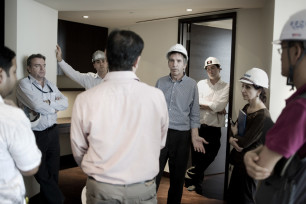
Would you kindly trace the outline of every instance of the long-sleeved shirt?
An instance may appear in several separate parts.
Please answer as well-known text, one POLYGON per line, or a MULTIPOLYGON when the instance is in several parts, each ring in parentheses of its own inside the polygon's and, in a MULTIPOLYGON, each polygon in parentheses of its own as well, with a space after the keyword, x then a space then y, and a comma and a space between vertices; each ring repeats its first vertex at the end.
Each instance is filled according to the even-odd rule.
POLYGON ((17 86, 17 90, 16 94, 18 101, 19 105, 23 108, 23 106, 32 110, 36 112, 36 113, 40 113, 40 120, 37 126, 31 128, 36 131, 41 131, 46 129, 50 127, 56 123, 57 117, 57 111, 65 110, 68 106, 68 100, 58 89, 55 85, 46 79, 44 79, 44 87, 42 87, 38 81, 30 75, 20 81, 17 86), (50 101, 50 105, 44 101, 48 100, 50 101))
POLYGON ((65 74, 67 76, 71 79, 79 84, 87 90, 101 83, 104 80, 96 73, 89 72, 87 73, 80 73, 80 72, 75 70, 68 64, 63 60, 60 62, 58 62, 58 64, 65 74))
POLYGON ((229 85, 225 82, 220 79, 218 82, 213 85, 210 81, 209 79, 205 79, 198 82, 197 87, 198 85, 199 97, 199 104, 202 105, 206 105, 212 110, 206 110, 200 109, 200 122, 201 124, 205 124, 209 126, 220 127, 224 127, 225 125, 225 115, 223 114, 218 114, 218 112, 223 111, 227 105, 228 101, 229 93, 229 85))
POLYGON ((37 146, 33 132, 32 132, 30 123, 23 112, 18 108, 7 105, 6 106, 0 94, 0 166, 0 199, 1 203, 7 203, 22 204, 24 203, 25 189, 22 176, 19 170, 24 171, 29 171, 35 168, 40 164, 41 158, 41 153, 37 146))
MULTIPOLYGON (((243 166, 241 167, 245 168, 243 162, 243 157, 246 152, 256 148, 257 147, 263 144, 265 128, 271 128, 266 126, 266 122, 270 119, 270 114, 267 108, 261 109, 252 113, 247 113, 247 109, 249 105, 250 104, 246 104, 242 110, 247 114, 246 124, 245 131, 243 136, 239 135, 233 136, 232 130, 229 135, 232 136, 238 139, 237 144, 244 149, 240 152, 236 151, 236 149, 232 149, 230 158, 235 160, 236 165, 243 166)), ((272 126, 274 124, 268 124, 268 125, 272 126)))
POLYGON ((136 75, 130 71, 117 71, 115 72, 109 72, 105 77, 103 83, 84 92, 78 95, 75 101, 72 114, 71 129, 71 144, 74 157, 77 163, 86 174, 94 178, 95 180, 112 184, 128 184, 140 182, 154 178, 159 173, 159 159, 160 151, 165 145, 169 121, 168 117, 167 106, 162 92, 157 89, 139 81, 136 75))
POLYGON ((178 81, 172 80, 170 75, 161 78, 156 82, 156 87, 162 90, 166 99, 169 115, 169 128, 175 130, 184 131, 189 130, 193 128, 199 128, 200 126, 199 101, 198 90, 197 86, 196 81, 184 75, 182 79, 178 81))

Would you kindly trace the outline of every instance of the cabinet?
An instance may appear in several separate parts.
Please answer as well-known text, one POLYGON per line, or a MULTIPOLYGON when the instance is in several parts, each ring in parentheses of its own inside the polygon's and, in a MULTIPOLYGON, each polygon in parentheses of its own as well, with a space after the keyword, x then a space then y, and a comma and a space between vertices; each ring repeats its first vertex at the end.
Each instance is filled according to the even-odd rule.
MULTIPOLYGON (((62 55, 63 59, 75 69, 83 73, 92 72, 96 72, 92 64, 92 54, 97 50, 105 50, 108 34, 108 28, 67 21, 58 19, 58 43, 62 50, 62 55)), ((72 88, 81 88, 74 83, 63 74, 58 66, 58 87, 67 89, 72 88), (61 81, 65 81, 65 83, 61 83, 61 81)))

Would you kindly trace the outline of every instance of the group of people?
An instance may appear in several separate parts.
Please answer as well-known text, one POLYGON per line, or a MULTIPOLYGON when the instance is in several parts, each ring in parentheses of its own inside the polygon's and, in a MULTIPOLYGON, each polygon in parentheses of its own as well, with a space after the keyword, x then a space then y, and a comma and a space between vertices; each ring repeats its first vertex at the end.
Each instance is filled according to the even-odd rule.
MULTIPOLYGON (((217 58, 211 56, 205 60, 204 68, 209 78, 197 82, 185 74, 189 55, 183 45, 177 44, 171 47, 166 55, 170 74, 159 79, 154 87, 141 82, 135 73, 138 68, 144 43, 139 34, 126 30, 114 30, 109 35, 106 47, 106 52, 98 51, 93 54, 92 63, 98 73, 80 73, 76 71, 62 59, 61 47, 57 46, 56 57, 59 65, 66 74, 88 90, 78 95, 74 103, 71 121, 71 149, 76 162, 88 176, 86 184, 86 203, 157 203, 157 193, 167 160, 169 165, 170 181, 167 203, 172 204, 181 202, 184 185, 190 190, 202 194, 202 183, 206 168, 213 162, 220 148, 221 127, 225 126, 225 117, 229 94, 229 85, 220 78, 221 64, 217 58), (187 170, 187 165, 191 149, 192 166, 187 170)), ((66 109, 68 105, 67 99, 54 84, 46 79, 46 58, 40 54, 33 54, 27 58, 27 70, 29 75, 18 83, 16 93, 18 105, 24 110, 25 114, 10 101, 3 98, 11 93, 16 81, 16 61, 14 52, 4 46, 0 53, 0 152, 3 157, 0 161, 0 200, 9 203, 24 203, 25 190, 22 175, 34 175, 40 186, 41 203, 63 204, 64 197, 58 186, 59 159, 60 158, 58 128, 56 124, 57 112, 66 109)), ((247 71, 241 79, 243 99, 249 102, 242 108, 246 114, 246 125, 243 135, 239 134, 237 125, 232 124, 229 142, 233 147, 230 156, 230 161, 234 166, 229 186, 227 198, 228 203, 255 203, 254 199, 257 186, 257 179, 266 179, 271 173, 278 160, 289 157, 297 152, 302 159, 306 157, 306 98, 296 97, 306 92, 306 26, 293 29, 291 22, 306 22, 306 10, 291 17, 283 29, 280 41, 282 48, 282 75, 288 77, 290 84, 298 89, 287 101, 287 105, 274 125, 265 104, 268 85, 268 76, 262 69, 254 68, 247 71)))

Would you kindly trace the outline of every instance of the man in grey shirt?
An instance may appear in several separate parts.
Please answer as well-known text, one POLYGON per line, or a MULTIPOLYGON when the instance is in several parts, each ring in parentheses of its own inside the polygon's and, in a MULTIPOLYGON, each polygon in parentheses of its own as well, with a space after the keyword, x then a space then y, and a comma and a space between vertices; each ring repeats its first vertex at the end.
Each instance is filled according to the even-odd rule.
POLYGON ((159 79, 155 86, 163 91, 167 103, 169 116, 169 129, 168 129, 166 145, 161 151, 160 156, 160 171, 156 179, 157 190, 167 161, 169 158, 170 182, 170 187, 168 193, 168 199, 167 203, 175 204, 181 202, 182 192, 183 192, 184 178, 187 166, 189 155, 191 140, 195 151, 205 153, 203 143, 207 143, 204 138, 199 137, 198 130, 200 126, 200 115, 198 90, 196 81, 186 76, 185 71, 187 65, 188 57, 186 49, 180 44, 176 44, 170 48, 167 54, 168 66, 170 70, 170 74, 159 79))
POLYGON ((58 64, 62 70, 65 74, 67 76, 71 79, 79 84, 87 90, 101 83, 103 80, 108 71, 108 66, 106 58, 104 52, 97 50, 97 51, 93 53, 92 58, 93 67, 97 70, 97 73, 87 72, 89 73, 81 73, 72 68, 71 66, 62 59, 62 53, 61 49, 59 45, 57 45, 56 48, 56 56, 58 63, 58 64))

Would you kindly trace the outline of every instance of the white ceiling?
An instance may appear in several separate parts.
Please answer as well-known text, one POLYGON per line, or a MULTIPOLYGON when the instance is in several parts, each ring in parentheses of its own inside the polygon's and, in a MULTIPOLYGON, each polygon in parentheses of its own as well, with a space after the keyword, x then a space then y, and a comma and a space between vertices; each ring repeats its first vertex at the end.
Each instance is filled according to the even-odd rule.
POLYGON ((111 28, 130 26, 135 24, 172 18, 180 18, 185 17, 185 18, 198 16, 217 11, 224 10, 255 8, 262 8, 267 0, 34 0, 59 11, 58 15, 59 19, 82 23, 99 26, 111 28), (187 7, 194 10, 191 12, 186 12, 187 7), (81 17, 85 15, 89 16, 88 20, 81 17))

